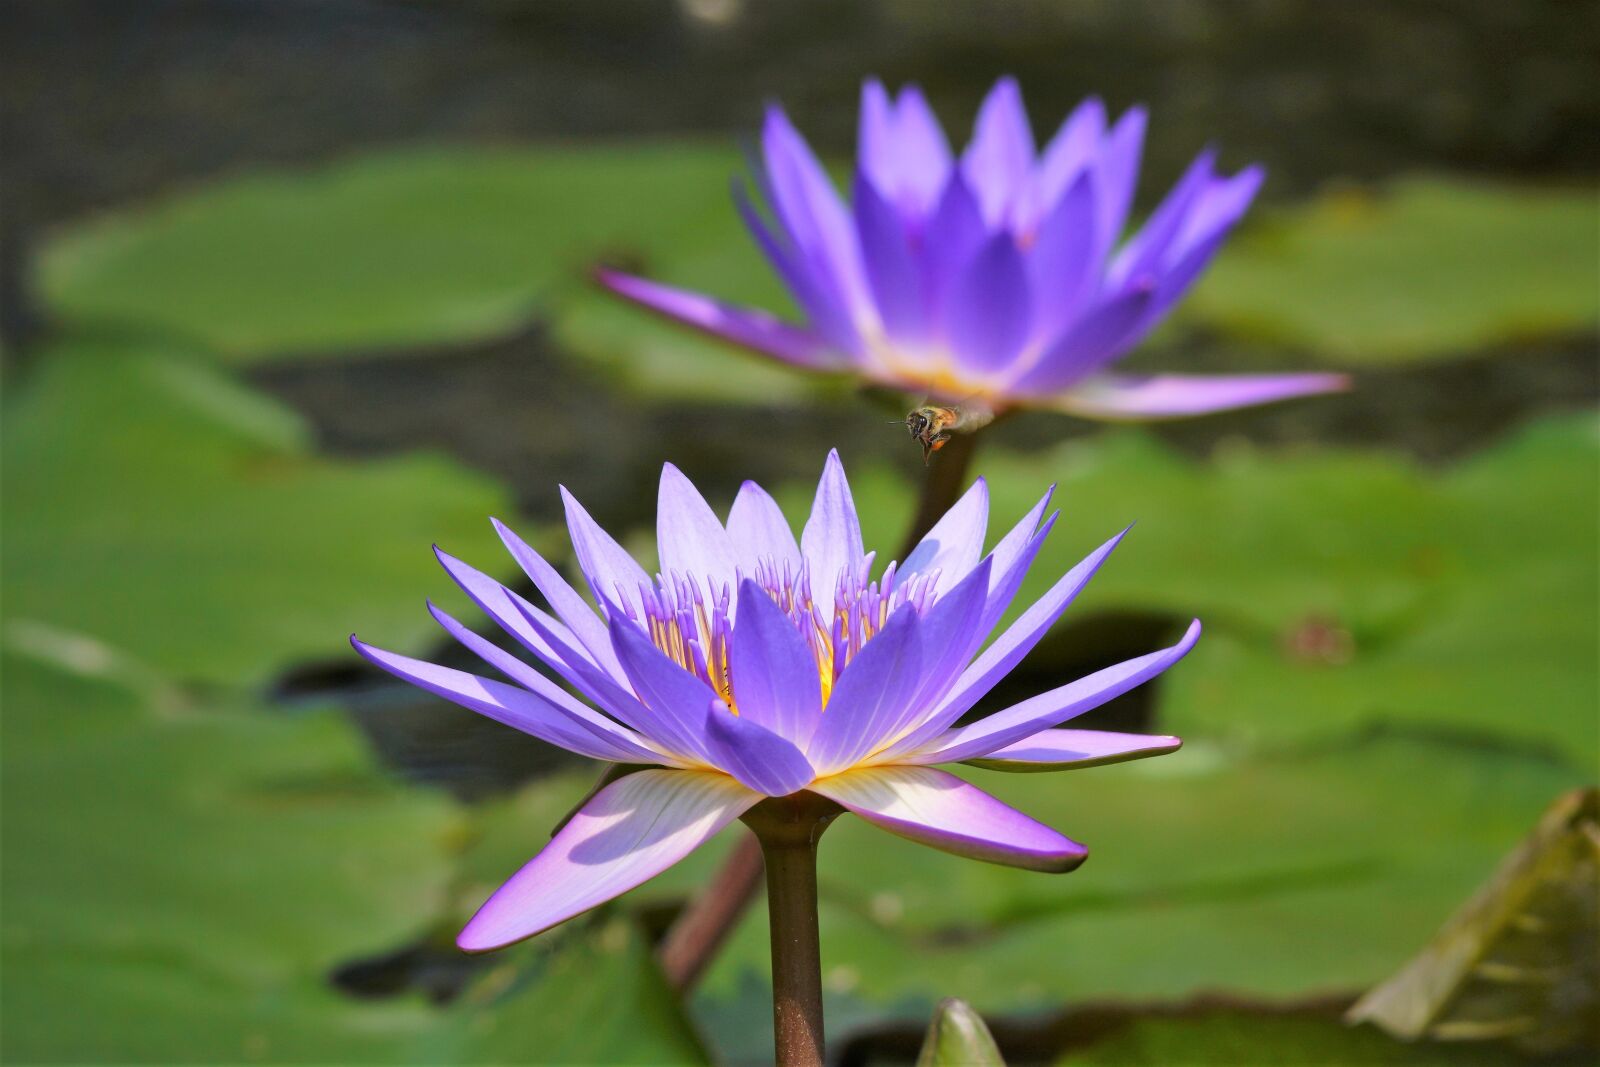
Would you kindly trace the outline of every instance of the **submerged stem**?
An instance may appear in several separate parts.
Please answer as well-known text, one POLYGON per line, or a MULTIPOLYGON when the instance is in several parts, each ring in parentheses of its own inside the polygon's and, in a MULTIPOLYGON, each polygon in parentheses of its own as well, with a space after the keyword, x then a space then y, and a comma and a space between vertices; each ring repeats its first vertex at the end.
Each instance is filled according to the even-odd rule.
POLYGON ((761 802, 743 818, 755 834, 764 858, 768 893, 773 995, 775 1062, 779 1067, 819 1067, 823 1064, 824 1036, 816 872, 817 844, 825 827, 840 811, 839 807, 813 794, 802 793, 761 802))

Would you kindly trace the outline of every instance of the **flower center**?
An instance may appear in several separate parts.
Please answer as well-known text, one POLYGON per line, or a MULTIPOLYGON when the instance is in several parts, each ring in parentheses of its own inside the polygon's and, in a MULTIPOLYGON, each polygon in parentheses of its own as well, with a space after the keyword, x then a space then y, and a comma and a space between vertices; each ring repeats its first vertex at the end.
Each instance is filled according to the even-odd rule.
MULTIPOLYGON (((872 558, 869 554, 856 573, 841 573, 836 580, 831 616, 813 599, 808 566, 762 559, 751 574, 739 573, 739 579, 752 578, 784 613, 805 642, 815 661, 824 708, 840 673, 902 605, 910 604, 920 615, 931 604, 937 572, 920 573, 902 581, 892 561, 876 581, 869 577, 872 558)), ((725 585, 713 593, 706 582, 684 575, 658 576, 656 585, 640 589, 645 618, 637 619, 658 649, 683 668, 707 683, 738 714, 729 669, 729 649, 735 625, 733 589, 725 585)))

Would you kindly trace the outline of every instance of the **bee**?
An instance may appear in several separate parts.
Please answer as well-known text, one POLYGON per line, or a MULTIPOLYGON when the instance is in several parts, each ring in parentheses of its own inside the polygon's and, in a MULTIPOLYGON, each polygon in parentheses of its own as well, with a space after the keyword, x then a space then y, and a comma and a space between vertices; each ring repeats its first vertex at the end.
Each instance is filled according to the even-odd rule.
POLYGON ((911 437, 922 446, 925 465, 929 462, 933 453, 941 449, 954 433, 969 433, 984 427, 994 419, 994 413, 984 406, 975 404, 950 406, 928 404, 916 408, 909 413, 904 420, 911 437))

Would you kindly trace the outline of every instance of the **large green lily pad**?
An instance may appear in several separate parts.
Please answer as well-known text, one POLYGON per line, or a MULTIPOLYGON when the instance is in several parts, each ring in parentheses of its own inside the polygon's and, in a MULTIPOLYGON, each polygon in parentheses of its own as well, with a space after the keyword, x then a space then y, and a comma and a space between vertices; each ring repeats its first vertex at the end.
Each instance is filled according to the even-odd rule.
POLYGON ((534 148, 432 148, 374 153, 312 170, 233 179, 67 231, 45 250, 41 288, 58 313, 73 322, 131 326, 199 340, 232 363, 478 340, 505 334, 536 318, 553 319, 563 343, 606 368, 619 381, 675 395, 772 401, 810 387, 803 380, 764 360, 739 358, 592 287, 587 275, 598 262, 608 262, 729 298, 782 308, 787 300, 739 222, 728 192, 730 178, 747 170, 738 153, 689 143, 550 145, 534 148))
MULTIPOLYGON (((1100 542, 1131 521, 1138 523, 1068 614, 1068 619, 1092 621, 1098 613, 1128 611, 1201 618, 1207 630, 1195 652, 1163 678, 1162 728, 1188 736, 1257 744, 1324 740, 1373 726, 1408 724, 1533 744, 1588 767, 1600 742, 1600 671, 1592 652, 1600 641, 1600 563, 1592 547, 1600 512, 1600 438, 1592 415, 1540 421, 1449 471, 1431 471, 1387 453, 1342 448, 1286 453, 1235 446, 1202 463, 1182 457, 1135 430, 1079 441, 1033 456, 988 451, 982 464, 993 502, 993 540, 1055 480, 1062 517, 1023 586, 1013 616, 1100 542)), ((884 469, 853 469, 868 545, 892 545, 912 503, 909 486, 884 469)), ((803 508, 809 489, 799 485, 784 494, 785 509, 803 508)))
POLYGON ((0 522, 6 548, 4 595, 8 619, 88 636, 168 676, 219 682, 253 682, 299 659, 345 656, 347 633, 407 647, 433 631, 420 601, 438 573, 427 546, 436 541, 487 559, 498 551, 488 517, 508 510, 506 497, 492 482, 438 456, 421 455, 373 462, 333 462, 312 455, 304 428, 288 411, 236 385, 210 366, 154 344, 67 342, 41 353, 34 375, 8 395, 3 436, 7 465, 0 522))
MULTIPOLYGON (((1070 876, 1048 876, 964 860, 901 841, 847 815, 827 832, 821 851, 824 974, 829 987, 888 1005, 906 997, 960 996, 987 1013, 1102 999, 1177 999, 1208 991, 1275 1000, 1365 987, 1384 976, 1462 900, 1530 826, 1553 795, 1582 779, 1578 773, 1540 759, 1436 742, 1390 738, 1353 743, 1318 754, 1237 760, 1218 749, 1193 746, 1163 759, 1052 776, 966 772, 975 783, 1090 846, 1090 862, 1070 876)), ((707 981, 708 995, 733 995, 743 974, 766 972, 764 916, 757 907, 707 981)))
POLYGON ((370 1007, 340 998, 327 981, 328 970, 351 955, 386 950, 424 931, 447 897, 457 815, 443 797, 402 789, 374 773, 361 743, 338 717, 324 712, 282 718, 219 701, 196 706, 171 689, 142 690, 93 674, 91 662, 75 670, 8 653, 4 663, 3 824, 4 1043, 9 1061, 222 1061, 385 1058, 421 1025, 420 1006, 406 1001, 370 1007))
POLYGON ((1420 176, 1379 191, 1349 188, 1332 191, 1307 205, 1261 216, 1234 238, 1187 303, 1187 316, 1239 339, 1288 345, 1349 367, 1420 360, 1591 329, 1600 318, 1600 236, 1592 190, 1517 187, 1420 176))

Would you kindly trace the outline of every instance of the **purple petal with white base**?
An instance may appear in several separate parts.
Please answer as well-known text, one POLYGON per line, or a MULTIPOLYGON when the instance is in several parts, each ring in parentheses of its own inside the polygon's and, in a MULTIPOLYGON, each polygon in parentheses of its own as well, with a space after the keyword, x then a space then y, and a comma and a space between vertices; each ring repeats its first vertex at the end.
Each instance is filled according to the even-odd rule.
POLYGON ((1108 376, 1090 379, 1054 400, 1054 406, 1071 413, 1108 421, 1145 421, 1184 417, 1251 406, 1305 396, 1344 391, 1350 387, 1350 379, 1345 375, 1312 373, 1304 374, 1215 376, 1162 375, 1152 376, 1108 376))
POLYGON ((1331 376, 1303 376, 1298 389, 1239 390, 1222 404, 1200 386, 1194 397, 1176 392, 1146 404, 1122 403, 1083 383, 1136 347, 1197 280, 1253 201, 1265 175, 1257 165, 1221 174, 1213 150, 1201 151, 1138 229, 1125 233, 1138 180, 1147 116, 1135 106, 1113 121, 1098 98, 1084 101, 1038 152, 1016 80, 1003 77, 986 97, 959 164, 916 86, 892 94, 874 79, 863 85, 857 163, 847 203, 792 123, 773 106, 762 129, 762 165, 754 181, 772 208, 769 222, 736 191, 737 209, 802 313, 801 323, 614 272, 601 274, 603 285, 642 306, 804 370, 849 370, 866 380, 949 403, 980 401, 992 411, 1035 406, 1106 419, 1179 417, 1337 388, 1331 376))
POLYGON ((966 857, 1033 870, 1057 873, 1073 870, 1087 857, 1088 849, 947 772, 923 767, 880 767, 854 770, 816 782, 810 788, 873 824, 905 838, 966 857))
POLYGON ((964 761, 970 765, 987 769, 1017 773, 1044 772, 1104 765, 1170 753, 1181 747, 1181 740, 1173 736, 1070 729, 1047 729, 994 751, 988 755, 964 761))
POLYGON ((642 770, 627 776, 600 791, 579 810, 542 851, 489 898, 458 936, 457 945, 468 952, 483 952, 519 941, 608 901, 673 866, 758 802, 762 796, 722 774, 691 771, 642 770))

